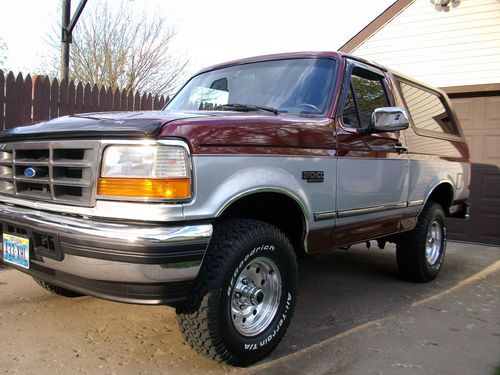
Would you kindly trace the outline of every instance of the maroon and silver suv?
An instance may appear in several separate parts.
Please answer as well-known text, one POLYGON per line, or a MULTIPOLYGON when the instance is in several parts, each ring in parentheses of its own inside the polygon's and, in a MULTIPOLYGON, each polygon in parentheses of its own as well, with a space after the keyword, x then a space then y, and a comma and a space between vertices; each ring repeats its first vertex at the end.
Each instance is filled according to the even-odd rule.
POLYGON ((241 366, 260 360, 278 344, 290 323, 297 297, 297 255, 314 254, 374 239, 382 249, 387 241, 397 243, 397 262, 402 276, 419 281, 431 281, 442 267, 446 244, 446 216, 467 217, 470 173, 469 152, 456 117, 444 92, 364 60, 334 52, 273 55, 240 60, 205 69, 190 79, 162 112, 82 113, 0 133, 0 220, 2 224, 4 262, 32 276, 42 287, 64 296, 89 295, 127 303, 175 305, 181 331, 194 349, 216 360, 241 366))

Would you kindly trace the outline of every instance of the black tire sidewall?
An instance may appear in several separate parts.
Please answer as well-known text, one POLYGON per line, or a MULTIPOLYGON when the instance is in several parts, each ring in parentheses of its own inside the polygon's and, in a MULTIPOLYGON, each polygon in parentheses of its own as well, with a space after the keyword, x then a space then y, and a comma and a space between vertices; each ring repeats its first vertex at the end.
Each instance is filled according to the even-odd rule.
POLYGON ((224 279, 220 294, 213 303, 217 303, 220 335, 225 347, 242 362, 255 362, 256 357, 264 357, 278 344, 285 332, 290 322, 296 298, 297 270, 294 255, 288 244, 273 236, 262 236, 246 243, 239 251, 240 256, 235 258, 229 267, 229 271, 224 279), (282 283, 282 292, 279 307, 271 323, 261 334, 251 337, 246 337, 240 334, 235 328, 231 318, 231 299, 233 288, 241 271, 254 259, 264 257, 271 259, 279 267, 282 283))

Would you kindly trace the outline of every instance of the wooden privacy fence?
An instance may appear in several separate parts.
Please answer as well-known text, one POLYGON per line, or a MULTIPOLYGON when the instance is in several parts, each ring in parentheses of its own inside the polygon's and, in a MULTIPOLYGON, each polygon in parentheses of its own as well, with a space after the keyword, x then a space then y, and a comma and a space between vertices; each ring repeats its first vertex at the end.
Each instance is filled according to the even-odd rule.
POLYGON ((0 69, 0 130, 7 129, 32 122, 45 120, 67 115, 87 112, 118 111, 159 110, 169 101, 168 97, 149 94, 116 89, 112 90, 103 86, 78 83, 77 86, 71 79, 68 83, 64 78, 60 82, 56 79, 51 80, 46 76, 36 76, 32 77, 28 74, 24 79, 20 72, 16 78, 12 71, 5 75, 0 69))

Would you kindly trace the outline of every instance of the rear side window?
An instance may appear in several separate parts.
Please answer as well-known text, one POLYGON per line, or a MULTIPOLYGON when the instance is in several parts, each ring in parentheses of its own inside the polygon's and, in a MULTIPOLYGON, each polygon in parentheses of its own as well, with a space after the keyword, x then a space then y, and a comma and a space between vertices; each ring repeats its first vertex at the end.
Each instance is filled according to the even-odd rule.
POLYGON ((440 97, 434 93, 409 84, 404 82, 400 82, 401 90, 415 127, 419 129, 436 133, 458 135, 457 131, 440 97))

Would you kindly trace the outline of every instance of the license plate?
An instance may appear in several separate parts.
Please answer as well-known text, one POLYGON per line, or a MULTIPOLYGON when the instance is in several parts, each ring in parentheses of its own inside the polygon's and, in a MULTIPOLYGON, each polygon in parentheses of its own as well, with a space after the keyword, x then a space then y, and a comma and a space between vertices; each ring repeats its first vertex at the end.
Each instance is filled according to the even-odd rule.
POLYGON ((30 266, 29 249, 29 239, 22 237, 3 233, 3 260, 8 263, 19 266, 28 270, 30 266))

